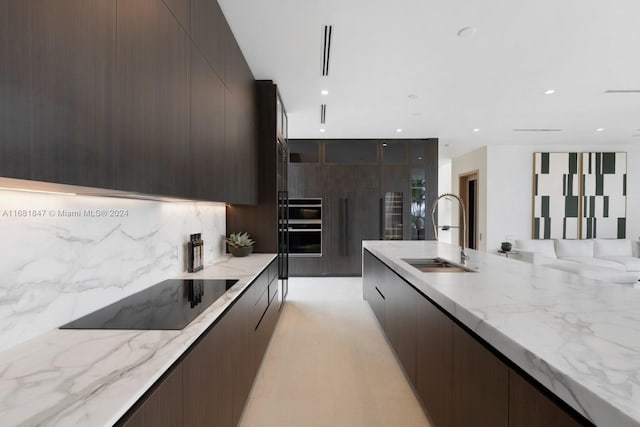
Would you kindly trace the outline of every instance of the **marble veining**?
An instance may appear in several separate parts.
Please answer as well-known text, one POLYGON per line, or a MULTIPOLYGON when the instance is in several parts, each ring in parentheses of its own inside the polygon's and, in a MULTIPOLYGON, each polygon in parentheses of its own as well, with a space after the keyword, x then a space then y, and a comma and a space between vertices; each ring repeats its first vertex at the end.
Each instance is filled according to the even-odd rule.
POLYGON ((422 273, 404 262, 402 258, 442 257, 454 261, 459 261, 459 249, 447 244, 432 242, 389 242, 367 241, 364 246, 423 293, 428 296, 529 374, 596 425, 609 426, 640 426, 640 289, 586 279, 572 274, 470 250, 468 265, 478 269, 478 273, 422 273))
POLYGON ((268 254, 254 254, 245 258, 221 257, 211 266, 195 274, 182 274, 175 277, 214 279, 233 278, 240 280, 182 331, 56 330, 0 353, 0 417, 3 426, 112 426, 224 311, 246 287, 276 256, 268 254))
POLYGON ((222 238, 226 230, 225 205, 218 203, 172 203, 144 200, 34 193, 0 190, 0 343, 0 351, 45 333, 59 326, 172 276, 183 274, 186 269, 186 243, 190 233, 201 232, 205 243, 205 266, 225 253, 222 238))

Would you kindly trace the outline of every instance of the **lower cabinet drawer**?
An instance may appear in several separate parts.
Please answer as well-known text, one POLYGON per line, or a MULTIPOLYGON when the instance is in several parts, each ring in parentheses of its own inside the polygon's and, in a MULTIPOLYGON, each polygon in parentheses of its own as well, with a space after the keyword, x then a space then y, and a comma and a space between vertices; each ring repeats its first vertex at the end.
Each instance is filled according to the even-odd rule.
MULTIPOLYGON (((279 313, 277 304, 271 303, 268 307, 256 329, 256 338, 255 357, 256 369, 258 369, 261 363, 276 325, 279 313)), ((275 294, 273 298, 277 297, 275 294)))
POLYGON ((253 326, 257 328, 269 304, 269 294, 268 289, 265 289, 258 301, 253 308, 254 320, 253 326))

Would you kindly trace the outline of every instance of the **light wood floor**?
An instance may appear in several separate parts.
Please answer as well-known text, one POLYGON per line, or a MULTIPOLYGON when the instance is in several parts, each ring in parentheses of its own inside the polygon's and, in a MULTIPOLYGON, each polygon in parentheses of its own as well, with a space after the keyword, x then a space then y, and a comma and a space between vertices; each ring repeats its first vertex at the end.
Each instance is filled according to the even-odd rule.
POLYGON ((259 372, 240 423, 244 427, 272 426, 277 427, 339 426, 357 427, 396 426, 408 427, 429 425, 412 390, 393 355, 369 306, 362 298, 362 282, 360 278, 294 278, 289 281, 289 298, 284 308, 259 372))

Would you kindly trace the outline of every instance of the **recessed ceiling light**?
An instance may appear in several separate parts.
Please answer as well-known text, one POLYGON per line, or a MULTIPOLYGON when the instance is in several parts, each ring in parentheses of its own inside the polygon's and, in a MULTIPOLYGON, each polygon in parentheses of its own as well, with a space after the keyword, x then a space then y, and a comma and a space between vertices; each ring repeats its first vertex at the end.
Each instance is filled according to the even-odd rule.
POLYGON ((479 128, 475 128, 474 127, 473 132, 478 132, 481 130, 479 128))
POLYGON ((421 156, 419 156, 418 159, 421 160, 424 158, 421 156))
POLYGON ((383 143, 382 145, 383 147, 387 147, 389 145, 387 143, 383 143))
POLYGON ((395 130, 397 131, 395 132, 399 133, 403 132, 403 129, 399 128, 395 130))
POLYGON ((555 92, 555 90, 553 89, 549 89, 544 92, 547 95, 554 94, 555 92))
POLYGON ((605 130, 604 128, 600 128, 596 129, 597 132, 601 132, 605 130))
POLYGON ((320 132, 324 133, 326 131, 324 130, 326 129, 322 128, 321 127, 320 132))
POLYGON ((329 91, 327 90, 321 90, 321 95, 328 95, 329 93, 329 91))
POLYGON ((466 38, 470 37, 474 35, 476 31, 476 28, 472 26, 468 26, 461 29, 457 32, 458 37, 465 38, 466 38))

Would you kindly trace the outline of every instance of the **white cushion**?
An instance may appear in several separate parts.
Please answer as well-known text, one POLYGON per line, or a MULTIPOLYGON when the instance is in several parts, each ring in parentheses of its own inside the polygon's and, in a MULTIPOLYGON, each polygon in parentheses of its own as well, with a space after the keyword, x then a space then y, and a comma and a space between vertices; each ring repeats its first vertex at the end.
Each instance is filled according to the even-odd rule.
POLYGON ((553 240, 546 240, 529 239, 525 240, 515 240, 515 249, 518 249, 526 251, 542 253, 544 257, 549 258, 557 258, 554 246, 553 240))
POLYGON ((600 267, 626 271, 626 269, 623 264, 609 260, 601 258, 587 257, 564 257, 559 259, 563 260, 570 261, 586 266, 600 267))
POLYGON ((554 263, 544 266, 567 272, 576 274, 583 277, 601 281, 622 284, 638 284, 638 278, 636 274, 624 271, 606 268, 603 268, 575 263, 554 263))
POLYGON ((632 272, 640 272, 640 258, 632 257, 601 257, 597 259, 602 259, 623 265, 627 271, 632 272))
POLYGON ((632 257, 632 248, 631 241, 627 239, 594 239, 594 256, 599 257, 607 257, 611 256, 616 257, 632 257))
POLYGON ((573 240, 559 239, 554 241, 555 243, 555 251, 558 258, 573 257, 594 257, 594 245, 593 240, 573 240))

